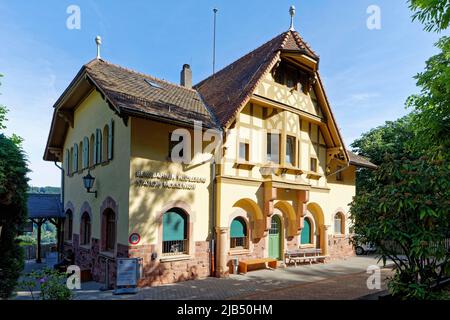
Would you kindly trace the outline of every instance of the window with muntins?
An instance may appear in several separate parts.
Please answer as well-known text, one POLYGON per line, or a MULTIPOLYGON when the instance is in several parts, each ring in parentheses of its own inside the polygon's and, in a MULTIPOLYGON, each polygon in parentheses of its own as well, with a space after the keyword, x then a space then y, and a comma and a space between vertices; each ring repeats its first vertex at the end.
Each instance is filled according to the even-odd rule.
POLYGON ((287 136, 286 141, 286 163, 292 166, 295 166, 296 164, 295 154, 296 142, 296 138, 292 136, 287 136))
POLYGON ((334 228, 335 234, 343 234, 343 217, 341 213, 337 213, 334 218, 334 228))
POLYGON ((240 142, 239 145, 239 160, 244 162, 248 162, 249 160, 249 144, 244 142, 240 142))
POLYGON ((268 133, 267 136, 267 155, 266 157, 268 162, 270 162, 278 164, 280 161, 280 156, 279 158, 280 152, 280 135, 276 133, 268 133))
POLYGON ((238 217, 233 220, 231 224, 230 231, 230 248, 233 249, 244 249, 248 248, 248 244, 247 229, 246 223, 242 218, 238 217))

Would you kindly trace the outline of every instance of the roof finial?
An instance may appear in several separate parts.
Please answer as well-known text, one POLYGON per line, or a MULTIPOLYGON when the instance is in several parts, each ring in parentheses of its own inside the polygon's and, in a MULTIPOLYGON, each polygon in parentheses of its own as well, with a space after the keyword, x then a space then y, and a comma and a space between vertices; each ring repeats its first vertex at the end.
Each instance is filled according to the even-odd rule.
POLYGON ((100 47, 102 43, 102 40, 100 36, 96 36, 95 40, 97 47, 97 54, 96 59, 101 59, 100 54, 100 47))
POLYGON ((295 6, 291 5, 289 11, 291 18, 290 25, 290 29, 288 30, 292 31, 295 31, 294 26, 294 22, 295 10, 295 6))

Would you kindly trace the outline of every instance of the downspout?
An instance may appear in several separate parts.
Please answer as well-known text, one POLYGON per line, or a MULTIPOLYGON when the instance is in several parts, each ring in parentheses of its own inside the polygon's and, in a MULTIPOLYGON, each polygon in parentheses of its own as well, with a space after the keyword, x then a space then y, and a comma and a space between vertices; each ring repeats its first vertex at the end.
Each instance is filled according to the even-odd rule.
POLYGON ((216 171, 215 167, 216 163, 214 159, 213 160, 211 168, 212 182, 212 197, 210 197, 211 201, 210 226, 210 274, 212 277, 215 273, 216 268, 215 253, 216 240, 215 233, 215 229, 216 223, 215 216, 216 216, 215 212, 216 186, 215 187, 216 181, 216 177, 215 179, 216 171))
MULTIPOLYGON (((62 213, 64 210, 64 198, 65 193, 64 191, 65 177, 65 173, 64 169, 60 166, 58 165, 56 161, 54 161, 55 166, 61 171, 61 207, 62 213)), ((58 233, 58 237, 57 242, 58 242, 57 247, 57 252, 62 255, 62 241, 61 222, 61 218, 58 218, 58 225, 57 229, 58 233)))
MULTIPOLYGON (((217 246, 216 241, 216 229, 217 223, 216 206, 217 190, 216 185, 217 181, 216 176, 216 167, 217 165, 216 160, 216 156, 214 153, 211 171, 212 177, 212 186, 211 209, 211 215, 210 219, 211 223, 210 232, 210 248, 211 266, 210 271, 211 269, 211 276, 215 276, 217 268, 216 247, 217 246)), ((223 133, 221 129, 220 134, 220 142, 221 144, 219 150, 220 154, 222 152, 223 140, 223 133)))

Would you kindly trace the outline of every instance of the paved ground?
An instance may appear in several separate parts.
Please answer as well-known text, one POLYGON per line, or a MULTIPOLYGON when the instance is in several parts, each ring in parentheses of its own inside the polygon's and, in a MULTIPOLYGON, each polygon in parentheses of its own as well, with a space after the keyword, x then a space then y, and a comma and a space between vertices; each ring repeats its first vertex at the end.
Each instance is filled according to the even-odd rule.
MULTIPOLYGON (((113 295, 111 291, 100 291, 101 284, 91 282, 82 284, 82 289, 76 292, 75 299, 86 300, 98 299, 103 300, 109 300, 113 299, 124 300, 158 299, 167 300, 194 300, 198 299, 211 300, 242 299, 354 299, 374 293, 378 290, 368 290, 366 283, 369 275, 366 271, 368 266, 377 264, 377 259, 371 255, 362 257, 356 257, 325 264, 302 265, 297 267, 280 268, 276 270, 261 270, 249 272, 245 275, 231 275, 228 279, 209 278, 189 281, 168 285, 140 289, 136 295, 113 295)), ((385 289, 385 279, 390 273, 390 269, 382 269, 382 285, 381 290, 385 289)), ((31 299, 30 294, 24 291, 18 291, 16 299, 31 299)), ((25 269, 33 269, 32 264, 25 269)))

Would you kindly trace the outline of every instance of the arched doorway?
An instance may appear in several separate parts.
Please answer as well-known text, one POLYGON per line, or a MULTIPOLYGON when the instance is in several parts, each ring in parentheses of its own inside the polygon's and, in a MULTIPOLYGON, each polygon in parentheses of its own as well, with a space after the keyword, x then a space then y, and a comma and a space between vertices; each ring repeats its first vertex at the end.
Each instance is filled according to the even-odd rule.
POLYGON ((269 230, 269 257, 272 258, 277 259, 281 259, 281 242, 283 238, 282 237, 282 229, 281 220, 279 216, 274 214, 271 220, 271 227, 269 230))

